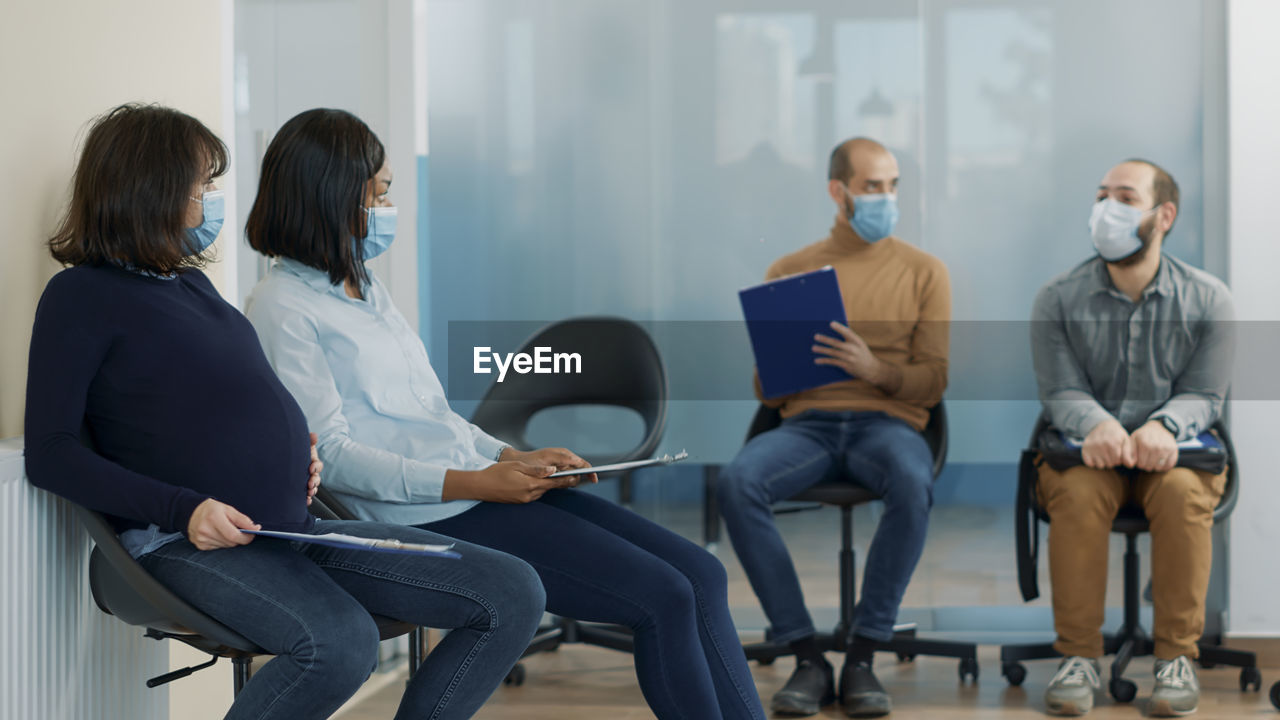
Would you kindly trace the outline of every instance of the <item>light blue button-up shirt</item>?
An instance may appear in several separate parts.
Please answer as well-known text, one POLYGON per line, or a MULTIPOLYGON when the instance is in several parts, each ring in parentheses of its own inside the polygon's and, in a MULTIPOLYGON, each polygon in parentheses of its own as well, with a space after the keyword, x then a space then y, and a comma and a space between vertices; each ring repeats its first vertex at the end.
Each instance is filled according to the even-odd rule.
POLYGON ((477 503, 471 500, 442 501, 444 478, 446 470, 478 470, 493 464, 506 446, 450 409, 442 385, 430 365, 424 344, 394 305, 384 286, 373 276, 362 301, 348 297, 341 284, 332 284, 327 273, 288 259, 277 259, 247 301, 246 314, 255 328, 270 363, 303 410, 312 431, 318 434, 318 454, 325 464, 324 483, 359 518, 401 524, 423 524, 461 513, 477 503))

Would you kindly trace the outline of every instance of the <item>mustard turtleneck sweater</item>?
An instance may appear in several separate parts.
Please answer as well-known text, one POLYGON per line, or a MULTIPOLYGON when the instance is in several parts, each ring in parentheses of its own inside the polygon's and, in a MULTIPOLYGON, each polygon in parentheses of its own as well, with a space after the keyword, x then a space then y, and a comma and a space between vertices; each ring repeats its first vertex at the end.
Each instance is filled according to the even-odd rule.
MULTIPOLYGON (((812 409, 831 411, 879 411, 901 419, 920 430, 926 425, 929 409, 940 401, 946 386, 951 305, 949 275, 941 260, 893 236, 869 244, 857 235, 844 217, 838 216, 828 237, 776 260, 767 271, 766 281, 831 265, 837 275, 850 328, 864 340, 879 360, 896 365, 902 372, 902 384, 892 396, 868 382, 856 378, 765 401, 768 406, 780 408, 784 418, 812 409)), ((755 393, 760 397, 758 378, 755 393)))

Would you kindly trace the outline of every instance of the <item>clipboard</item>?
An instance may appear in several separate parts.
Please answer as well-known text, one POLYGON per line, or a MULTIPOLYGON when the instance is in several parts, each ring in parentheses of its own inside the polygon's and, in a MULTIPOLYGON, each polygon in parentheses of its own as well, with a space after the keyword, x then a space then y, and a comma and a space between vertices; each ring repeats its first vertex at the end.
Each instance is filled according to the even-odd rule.
POLYGON ((828 265, 815 271, 789 276, 740 290, 739 297, 751 342, 763 397, 770 399, 829 384, 850 380, 849 374, 837 367, 815 364, 814 335, 819 333, 832 334, 830 324, 833 320, 848 325, 846 313, 835 270, 828 265))
POLYGON ((649 459, 633 461, 583 468, 574 468, 557 472, 547 476, 551 478, 590 474, 592 473, 605 474, 659 465, 667 465, 689 458, 688 452, 682 451, 673 456, 669 454, 649 459))
MULTIPOLYGON (((1218 474, 1224 471, 1230 458, 1220 435, 1213 428, 1193 438, 1177 443, 1179 451, 1176 466, 1218 474)), ((1070 436, 1050 426, 1038 437, 1036 450, 1053 469, 1061 471, 1083 464, 1082 450, 1084 439, 1070 436)))
POLYGON ((460 559, 460 553, 452 550, 454 544, 444 545, 433 545, 404 542, 392 538, 384 539, 367 538, 338 533, 311 534, 277 531, 240 529, 242 533, 349 549, 363 549, 380 552, 420 555, 460 559))

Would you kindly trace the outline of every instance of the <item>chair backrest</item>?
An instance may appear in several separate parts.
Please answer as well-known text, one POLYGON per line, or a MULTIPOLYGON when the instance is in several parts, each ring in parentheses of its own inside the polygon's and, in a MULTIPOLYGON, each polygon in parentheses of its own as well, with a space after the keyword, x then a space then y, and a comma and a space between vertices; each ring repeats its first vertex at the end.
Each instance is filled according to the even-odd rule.
POLYGON ((656 449, 665 430, 667 390, 666 371, 655 344, 643 328, 630 320, 608 317, 585 317, 565 320, 546 326, 525 343, 520 352, 533 354, 536 347, 549 347, 556 353, 577 353, 582 359, 580 374, 508 374, 504 382, 492 384, 471 420, 487 432, 521 450, 533 449, 526 436, 529 420, 541 410, 561 406, 589 405, 621 407, 637 411, 645 425, 644 436, 636 447, 626 452, 608 457, 584 457, 594 464, 618 462, 651 456, 656 449))
POLYGON ((129 624, 146 627, 177 635, 198 635, 210 641, 209 645, 221 646, 208 651, 217 653, 261 654, 265 652, 247 639, 191 606, 151 576, 125 550, 114 529, 101 514, 73 504, 74 509, 95 543, 89 566, 90 588, 95 601, 99 608, 129 624))
POLYGON ((359 519, 336 496, 334 492, 325 487, 322 482, 309 508, 311 514, 320 519, 331 520, 352 520, 359 519))
MULTIPOLYGON (((930 450, 933 460, 933 474, 936 479, 944 468, 948 452, 948 425, 945 402, 941 401, 930 409, 926 426, 923 430, 922 434, 930 450)), ((779 410, 760 404, 749 427, 744 443, 749 441, 757 435, 777 427, 781 424, 782 418, 779 410)))

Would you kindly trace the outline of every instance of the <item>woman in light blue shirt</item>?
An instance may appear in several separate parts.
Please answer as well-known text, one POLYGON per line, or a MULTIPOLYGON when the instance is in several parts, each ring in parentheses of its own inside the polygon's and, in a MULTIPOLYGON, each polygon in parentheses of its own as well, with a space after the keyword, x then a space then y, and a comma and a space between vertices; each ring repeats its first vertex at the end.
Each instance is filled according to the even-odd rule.
POLYGON ((635 631, 636 672, 644 695, 658 718, 763 719, 764 713, 728 610, 725 570, 718 560, 695 544, 611 502, 570 488, 577 479, 546 477, 558 469, 587 466, 581 458, 562 447, 520 453, 452 412, 421 341, 364 263, 387 249, 394 236, 395 210, 389 199, 391 176, 382 145, 363 123, 345 111, 318 109, 302 113, 285 123, 265 153, 259 190, 246 227, 250 245, 276 260, 249 300, 247 312, 277 373, 298 401, 319 438, 318 449, 328 471, 326 485, 361 518, 409 524, 512 554, 532 564, 546 588, 548 612, 581 620, 627 625, 635 631))

